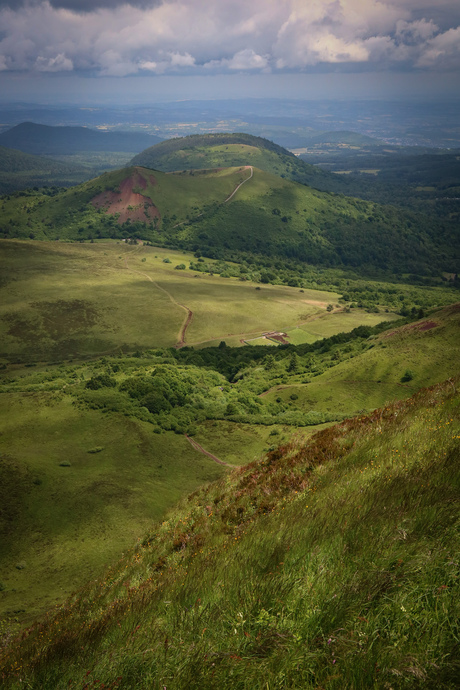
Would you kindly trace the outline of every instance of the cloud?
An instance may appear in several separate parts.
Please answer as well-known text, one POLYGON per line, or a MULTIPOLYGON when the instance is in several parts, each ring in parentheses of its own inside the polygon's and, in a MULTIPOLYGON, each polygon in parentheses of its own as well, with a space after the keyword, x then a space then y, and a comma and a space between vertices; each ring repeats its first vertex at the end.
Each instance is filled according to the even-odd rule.
POLYGON ((230 59, 226 58, 219 60, 212 60, 205 63, 204 67, 208 69, 217 70, 227 69, 232 70, 265 70, 268 66, 268 58, 257 54, 251 49, 244 49, 234 54, 230 59))
POLYGON ((458 0, 307 0, 190 0, 40 0, 0 0, 0 23, 2 30, 0 44, 0 70, 63 72, 71 71, 118 77, 136 74, 198 73, 247 71, 308 70, 317 65, 333 70, 340 64, 358 64, 363 68, 379 68, 452 69, 460 66, 458 43, 458 24, 452 23, 460 12, 458 0))
POLYGON ((169 55, 170 59, 170 63, 172 67, 189 67, 194 66, 195 62, 195 58, 194 58, 188 53, 183 54, 177 53, 170 53, 169 55))
POLYGON ((434 37, 427 42, 422 53, 417 62, 418 67, 427 68, 425 67, 450 70, 458 69, 460 62, 460 27, 447 31, 434 37))
MULTIPOLYGON (((119 6, 128 4, 134 7, 139 7, 144 9, 154 7, 160 5, 163 0, 49 0, 50 6, 57 9, 69 9, 76 12, 93 12, 98 9, 103 8, 113 9, 119 6)), ((17 9, 26 6, 39 5, 41 0, 0 0, 0 7, 8 7, 12 9, 17 9)))
POLYGON ((40 72, 48 72, 71 71, 73 70, 73 62, 62 53, 61 53, 52 58, 49 58, 41 56, 37 57, 35 64, 35 69, 40 72))
POLYGON ((432 20, 428 21, 423 19, 417 21, 409 22, 402 20, 398 20, 396 24, 396 35, 401 42, 412 43, 423 41, 425 41, 430 38, 438 32, 439 28, 432 20))

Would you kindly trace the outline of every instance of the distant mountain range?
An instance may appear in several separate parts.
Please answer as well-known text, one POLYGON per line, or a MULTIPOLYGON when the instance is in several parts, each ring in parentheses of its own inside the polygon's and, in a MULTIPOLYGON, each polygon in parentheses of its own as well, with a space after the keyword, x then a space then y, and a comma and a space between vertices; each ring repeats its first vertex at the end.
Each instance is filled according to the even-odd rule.
POLYGON ((27 153, 38 155, 61 155, 92 151, 121 152, 133 152, 140 151, 161 141, 160 138, 149 134, 133 132, 108 132, 77 126, 51 126, 28 122, 24 122, 0 134, 0 145, 27 153))

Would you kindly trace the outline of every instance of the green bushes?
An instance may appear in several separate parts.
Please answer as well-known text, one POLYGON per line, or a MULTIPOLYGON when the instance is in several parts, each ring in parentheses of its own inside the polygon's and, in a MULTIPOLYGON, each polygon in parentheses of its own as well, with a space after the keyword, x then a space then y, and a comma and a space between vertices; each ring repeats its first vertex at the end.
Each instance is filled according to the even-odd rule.
POLYGON ((414 373, 412 370, 408 369, 407 369, 401 378, 401 381, 402 383, 411 381, 414 377, 414 373))
POLYGON ((114 378, 111 377, 107 374, 102 374, 95 376, 88 380, 86 384, 86 388, 92 390, 97 390, 104 387, 113 388, 116 386, 116 382, 114 378))

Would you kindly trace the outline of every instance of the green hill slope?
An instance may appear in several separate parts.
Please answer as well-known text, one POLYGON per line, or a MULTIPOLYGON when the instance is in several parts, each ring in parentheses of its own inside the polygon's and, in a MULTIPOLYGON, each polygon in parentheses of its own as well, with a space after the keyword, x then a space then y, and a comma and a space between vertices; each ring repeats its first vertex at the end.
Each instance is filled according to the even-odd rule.
POLYGON ((1 654, 4 687, 59 688, 100 686, 116 688, 247 688, 288 687, 304 688, 435 687, 453 690, 458 684, 459 554, 458 525, 460 406, 458 379, 421 391, 405 403, 389 404, 374 413, 319 432, 307 443, 296 441, 275 448, 261 459, 194 493, 159 523, 119 562, 18 639, 7 642, 1 654))
POLYGON ((48 174, 53 173, 56 175, 59 173, 64 174, 68 173, 71 168, 63 163, 51 160, 45 157, 37 156, 21 152, 21 151, 0 146, 0 172, 9 174, 14 173, 31 173, 29 172, 48 174))
POLYGON ((271 259, 282 257, 317 265, 358 267, 362 270, 376 270, 429 275, 441 271, 456 272, 460 257, 459 236, 454 226, 434 222, 418 215, 368 202, 320 192, 256 168, 241 165, 237 167, 193 170, 167 174, 138 167, 107 173, 91 181, 51 197, 38 193, 25 193, 1 202, 3 220, 1 230, 4 237, 30 237, 38 239, 61 239, 80 240, 108 237, 138 237, 160 245, 201 252, 212 258, 246 259, 250 253, 271 259))
MULTIPOLYGON (((152 289, 139 293, 138 283, 119 293, 114 273, 110 272, 109 287, 116 294, 109 311, 102 286, 90 282, 89 290, 98 296, 93 304, 83 301, 73 282, 69 286, 75 301, 38 301, 34 306, 41 309, 43 332, 19 310, 16 321, 7 320, 17 337, 23 333, 36 348, 27 364, 3 364, 0 373, 0 434, 3 442, 0 469, 0 583, 0 630, 14 630, 26 624, 121 555, 137 535, 182 497, 202 484, 229 472, 225 465, 244 465, 295 433, 299 442, 321 426, 373 409, 391 400, 406 399, 423 385, 432 384, 458 373, 460 308, 455 304, 432 313, 429 318, 401 326, 362 326, 307 345, 272 348, 262 347, 156 348, 130 354, 117 352, 97 360, 40 363, 37 359, 48 343, 49 355, 57 353, 52 339, 67 334, 62 348, 79 338, 88 338, 88 349, 95 341, 91 320, 99 308, 107 319, 118 300, 126 306, 121 315, 140 340, 145 322, 152 322, 153 338, 160 322, 165 332, 169 327, 163 311, 154 315, 149 306, 154 300, 152 289), (193 435, 194 448, 184 434, 193 435)), ((68 282, 79 266, 67 257, 67 270, 57 281, 44 254, 35 259, 46 272, 48 288, 68 282)), ((217 281, 208 286, 216 302, 201 299, 214 320, 221 318, 216 304, 224 301, 226 312, 235 296, 220 292, 217 281)), ((276 293, 267 308, 258 300, 256 309, 289 308, 289 289, 276 293)), ((105 273, 104 265, 92 263, 87 273, 105 273)), ((104 324, 111 334, 117 321, 104 324)), ((172 287, 158 275, 159 286, 172 287)), ((171 310, 172 304, 167 298, 165 308, 171 310)), ((79 280, 87 284, 86 272, 79 280)), ((13 289, 21 295, 17 282, 13 289)))
POLYGON ((5 147, 0 145, 0 194, 5 194, 32 186, 57 185, 63 187, 81 181, 85 171, 79 166, 52 160, 46 157, 31 155, 15 149, 5 147))
POLYGON ((243 133, 219 134, 196 135, 164 141, 149 148, 134 157, 131 164, 168 172, 180 170, 247 165, 251 165, 266 172, 315 187, 315 182, 331 176, 302 161, 289 151, 267 139, 243 133))

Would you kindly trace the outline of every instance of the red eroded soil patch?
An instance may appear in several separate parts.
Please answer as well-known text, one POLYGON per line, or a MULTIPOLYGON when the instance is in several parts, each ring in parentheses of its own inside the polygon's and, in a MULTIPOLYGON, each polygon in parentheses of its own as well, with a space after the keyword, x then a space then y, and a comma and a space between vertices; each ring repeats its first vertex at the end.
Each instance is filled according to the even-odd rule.
POLYGON ((285 339, 282 335, 269 335, 265 337, 269 338, 268 339, 276 341, 282 344, 289 344, 289 341, 285 339))
POLYGON ((439 324, 433 321, 426 321, 416 324, 408 325, 397 330, 389 333, 384 337, 387 338, 399 333, 406 332, 410 330, 427 331, 439 326, 439 324))
POLYGON ((423 323, 419 325, 418 330, 422 331, 426 331, 436 327, 439 325, 437 323, 430 321, 426 321, 428 322, 423 322, 423 323))
MULTIPOLYGON (((108 190, 99 194, 90 201, 95 208, 103 208, 107 214, 114 215, 119 214, 118 220, 118 224, 123 224, 126 220, 148 222, 152 221, 155 217, 160 218, 161 216, 159 211, 150 198, 133 191, 135 188, 144 190, 147 186, 147 181, 137 172, 120 183, 119 191, 114 191, 108 190)), ((155 178, 152 174, 149 179, 152 185, 156 184, 155 178)))

